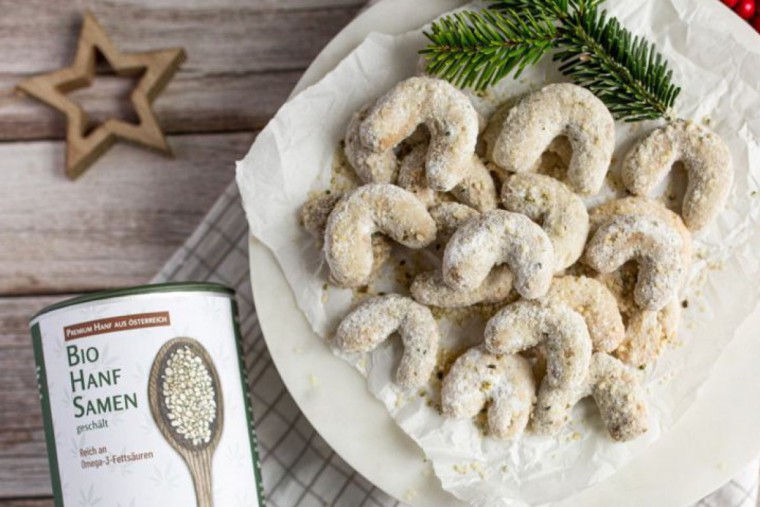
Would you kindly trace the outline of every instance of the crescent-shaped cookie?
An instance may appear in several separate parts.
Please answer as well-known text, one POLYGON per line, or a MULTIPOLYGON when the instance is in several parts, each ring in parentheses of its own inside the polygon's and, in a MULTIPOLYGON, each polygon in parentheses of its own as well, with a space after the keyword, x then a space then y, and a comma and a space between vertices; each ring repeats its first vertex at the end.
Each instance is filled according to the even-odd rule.
POLYGON ((339 349, 348 352, 369 352, 375 348, 392 334, 396 332, 400 335, 404 348, 404 352, 396 373, 396 382, 403 388, 419 387, 427 382, 435 366, 440 337, 436 321, 428 308, 408 298, 392 294, 384 296, 374 297, 362 303, 345 317, 338 326, 335 343, 339 349))
POLYGON ((487 138, 493 140, 488 146, 488 157, 496 164, 509 172, 520 173, 534 171, 541 157, 556 137, 567 136, 573 151, 567 170, 567 182, 574 191, 585 196, 599 193, 610 165, 615 144, 615 129, 613 117, 604 104, 590 91, 577 85, 564 83, 549 85, 527 96, 510 109, 499 124, 489 124, 487 138))
POLYGON ((630 441, 645 433, 648 428, 647 408, 644 393, 638 380, 630 369, 620 361, 605 353, 595 353, 591 358, 588 377, 582 385, 570 390, 554 389, 541 385, 532 418, 532 428, 539 434, 555 434, 570 421, 573 406, 584 397, 592 396, 598 407, 604 423, 611 437, 617 441, 630 441))
POLYGON ((708 129, 688 121, 678 120, 654 131, 637 143, 626 156, 623 166, 622 175, 624 185, 632 194, 645 195, 651 192, 677 162, 681 162, 687 173, 687 186, 683 201, 681 214, 687 227, 692 230, 699 230, 712 221, 725 204, 733 181, 733 171, 730 151, 721 138, 708 129))
POLYGON ((541 228, 524 215, 501 210, 492 210, 465 222, 454 234, 446 246, 443 258, 443 278, 447 285, 456 290, 471 290, 480 286, 486 278, 493 267, 500 264, 507 264, 514 277, 514 288, 523 297, 529 299, 540 297, 548 291, 553 273, 554 263, 553 247, 549 238, 541 228))
POLYGON ((659 310, 676 297, 680 288, 685 272, 685 267, 681 259, 682 241, 679 232, 663 219, 640 215, 617 216, 600 226, 587 245, 584 262, 600 273, 611 273, 630 260, 636 260, 640 266, 633 299, 640 308, 647 310, 659 310))
POLYGON ((592 352, 592 343, 585 322, 581 316, 567 305, 559 304, 544 304, 534 301, 519 301, 508 305, 494 315, 487 323, 484 333, 485 347, 487 351, 496 354, 514 354, 542 344, 546 350, 547 373, 541 382, 549 387, 566 390, 582 385, 587 377, 589 364, 592 352))
POLYGON ((431 134, 426 160, 426 175, 430 187, 437 191, 450 191, 465 178, 474 154, 479 130, 479 117, 470 100, 459 90, 444 80, 427 77, 412 77, 396 85, 371 108, 360 127, 361 143, 375 153, 386 153, 414 132, 420 124, 425 124, 431 134))
POLYGON ((456 360, 443 381, 441 391, 441 403, 444 416, 455 418, 470 418, 476 416, 485 406, 487 415, 489 434, 495 437, 507 439, 519 436, 527 426, 535 398, 535 385, 529 361, 517 355, 496 355, 489 353, 479 346, 470 349, 456 360))
POLYGON ((334 282, 346 287, 356 287, 366 284, 372 272, 373 261, 372 234, 380 233, 410 248, 422 248, 433 242, 436 236, 436 228, 435 223, 423 204, 410 193, 398 187, 387 184, 368 184, 354 190, 343 197, 330 214, 326 227, 324 251, 334 282))

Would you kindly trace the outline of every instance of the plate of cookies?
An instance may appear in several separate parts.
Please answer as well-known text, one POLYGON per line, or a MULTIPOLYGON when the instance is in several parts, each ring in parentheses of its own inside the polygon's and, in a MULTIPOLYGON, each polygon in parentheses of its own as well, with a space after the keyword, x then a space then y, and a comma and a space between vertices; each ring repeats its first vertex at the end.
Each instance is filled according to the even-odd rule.
MULTIPOLYGON (((313 83, 290 100, 262 132, 238 168, 237 178, 252 233, 251 272, 259 318, 273 357, 294 399, 320 433, 358 470, 396 496, 416 505, 501 505, 588 504, 628 490, 631 504, 674 505, 698 499, 759 449, 738 431, 730 438, 699 413, 738 399, 747 383, 729 379, 756 370, 735 360, 758 350, 747 330, 759 301, 760 201, 756 199, 760 169, 760 124, 750 106, 760 102, 757 40, 719 4, 694 0, 603 2, 596 0, 503 0, 457 6, 428 2, 400 24, 403 2, 384 1, 364 14, 327 48, 305 78, 313 83), (672 487, 674 463, 694 476, 694 482, 672 487), (688 438, 690 425, 701 430, 699 446, 688 438)), ((746 406, 732 410, 738 426, 760 420, 760 410, 746 406)))

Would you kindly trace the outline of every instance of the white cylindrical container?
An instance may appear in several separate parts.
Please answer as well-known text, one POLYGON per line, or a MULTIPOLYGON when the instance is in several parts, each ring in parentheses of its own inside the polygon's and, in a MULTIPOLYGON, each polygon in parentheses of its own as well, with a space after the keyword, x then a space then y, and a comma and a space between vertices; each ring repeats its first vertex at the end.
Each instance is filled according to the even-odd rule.
POLYGON ((175 283, 137 287, 90 294, 49 306, 30 321, 55 502, 55 506, 89 505, 151 507, 189 506, 208 507, 252 507, 263 505, 261 479, 234 292, 224 286, 208 283, 175 283))

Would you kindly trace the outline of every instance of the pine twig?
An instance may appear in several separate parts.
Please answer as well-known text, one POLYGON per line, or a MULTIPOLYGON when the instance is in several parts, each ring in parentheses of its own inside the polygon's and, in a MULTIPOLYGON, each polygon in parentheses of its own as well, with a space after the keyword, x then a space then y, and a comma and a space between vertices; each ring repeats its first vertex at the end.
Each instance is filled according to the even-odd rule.
POLYGON ((427 71, 432 74, 445 79, 460 87, 470 87, 481 90, 499 81, 514 71, 516 78, 528 66, 534 64, 552 48, 557 36, 556 26, 542 17, 536 17, 529 13, 519 18, 506 17, 495 11, 485 10, 480 12, 466 11, 443 17, 433 24, 431 31, 424 33, 431 43, 421 52, 428 61, 427 71))
POLYGON ((616 118, 631 122, 668 117, 681 89, 672 84, 672 72, 663 58, 643 37, 634 36, 620 24, 616 18, 608 18, 606 11, 599 12, 594 8, 584 13, 575 12, 570 21, 563 27, 559 43, 561 50, 553 56, 556 61, 561 62, 560 71, 571 78, 574 82, 591 90, 605 103, 616 118))
POLYGON ((490 7, 480 12, 465 12, 445 17, 435 22, 427 36, 431 43, 421 52, 428 61, 428 71, 461 87, 470 87, 481 90, 501 80, 515 70, 515 78, 528 66, 534 64, 549 51, 556 49, 554 60, 560 62, 560 71, 579 85, 587 87, 607 105, 615 117, 627 121, 637 121, 670 116, 672 108, 681 90, 672 83, 672 73, 666 61, 649 42, 630 33, 614 18, 598 8, 603 0, 493 0, 490 7))

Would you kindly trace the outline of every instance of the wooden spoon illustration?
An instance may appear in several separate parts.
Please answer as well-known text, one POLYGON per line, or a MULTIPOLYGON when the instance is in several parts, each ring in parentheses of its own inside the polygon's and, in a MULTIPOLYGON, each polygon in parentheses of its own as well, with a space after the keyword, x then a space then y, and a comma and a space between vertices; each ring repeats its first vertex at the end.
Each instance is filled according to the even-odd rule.
POLYGON ((217 371, 209 354, 199 342, 190 338, 179 337, 171 340, 162 346, 156 355, 151 369, 148 386, 149 403, 153 417, 160 431, 166 440, 178 453, 186 463, 193 479, 197 503, 197 507, 213 507, 212 484, 212 458, 218 444, 223 428, 223 402, 221 386, 217 371), (166 395, 163 391, 164 377, 168 363, 180 349, 184 349, 201 360, 211 378, 215 404, 215 414, 209 421, 210 438, 206 441, 189 438, 178 431, 179 427, 172 424, 171 412, 166 401, 166 395))

